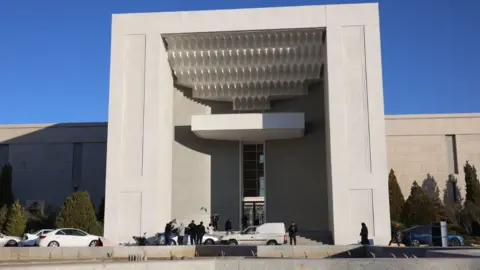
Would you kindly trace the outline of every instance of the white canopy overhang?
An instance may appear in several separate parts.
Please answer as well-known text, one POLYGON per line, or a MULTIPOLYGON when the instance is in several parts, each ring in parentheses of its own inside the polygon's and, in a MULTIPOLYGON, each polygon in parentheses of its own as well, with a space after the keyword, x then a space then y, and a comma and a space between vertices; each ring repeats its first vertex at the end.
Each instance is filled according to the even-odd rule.
POLYGON ((193 115, 191 119, 191 129, 198 137, 206 139, 221 140, 246 141, 261 141, 281 139, 287 139, 296 138, 304 136, 305 124, 305 120, 304 113, 246 113, 242 114, 227 114, 205 115, 193 115))

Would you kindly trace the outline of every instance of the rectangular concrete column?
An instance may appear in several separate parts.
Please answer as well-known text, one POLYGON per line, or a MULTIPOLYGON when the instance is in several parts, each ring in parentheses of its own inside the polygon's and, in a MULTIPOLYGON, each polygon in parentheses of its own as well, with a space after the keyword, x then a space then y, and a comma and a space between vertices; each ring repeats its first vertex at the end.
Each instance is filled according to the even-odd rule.
POLYGON ((104 231, 106 238, 115 243, 132 241, 132 236, 146 233, 150 236, 161 230, 171 218, 171 200, 173 125, 173 82, 163 42, 159 33, 152 32, 144 33, 132 33, 115 28, 115 16, 112 31, 111 71, 107 157, 106 202, 104 231))
POLYGON ((377 7, 372 5, 358 6, 353 9, 348 6, 334 5, 327 7, 327 88, 325 92, 328 159, 327 164, 329 187, 330 228, 336 244, 346 244, 357 243, 360 239, 361 222, 365 222, 369 229, 369 238, 373 238, 376 244, 386 244, 390 236, 388 191, 382 79, 379 21, 377 7))

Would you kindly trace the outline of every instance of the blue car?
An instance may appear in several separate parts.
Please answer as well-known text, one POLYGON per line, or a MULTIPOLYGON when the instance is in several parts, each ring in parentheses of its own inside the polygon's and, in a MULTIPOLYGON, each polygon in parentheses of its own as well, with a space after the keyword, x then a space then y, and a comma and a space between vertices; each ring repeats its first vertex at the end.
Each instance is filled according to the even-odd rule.
MULTIPOLYGON (((431 245, 432 232, 431 234, 432 226, 430 225, 421 225, 417 226, 411 227, 400 232, 401 242, 407 246, 431 245)), ((448 246, 464 246, 464 239, 462 236, 454 234, 448 234, 448 246)))

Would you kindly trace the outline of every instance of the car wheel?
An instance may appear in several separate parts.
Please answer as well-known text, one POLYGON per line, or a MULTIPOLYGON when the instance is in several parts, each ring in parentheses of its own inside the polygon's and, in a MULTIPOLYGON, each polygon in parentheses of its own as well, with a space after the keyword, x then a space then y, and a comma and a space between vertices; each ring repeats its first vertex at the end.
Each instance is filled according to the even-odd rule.
POLYGON ((206 245, 214 245, 214 241, 212 239, 208 239, 203 243, 206 245))
POLYGON ((176 241, 174 240, 170 240, 170 245, 177 245, 176 241))
POLYGON ((411 240, 411 246, 417 247, 420 246, 420 241, 416 239, 412 239, 414 240, 411 240))
POLYGON ((19 244, 14 240, 9 240, 5 245, 5 247, 15 247, 19 244))
POLYGON ((267 243, 267 245, 277 245, 277 242, 274 240, 269 240, 267 243))
POLYGON ((460 246, 461 244, 459 240, 455 238, 454 238, 450 240, 449 245, 450 246, 460 246))
POLYGON ((231 245, 238 245, 238 242, 236 240, 232 239, 230 240, 229 240, 228 244, 231 245))
POLYGON ((97 240, 94 240, 90 242, 89 247, 95 247, 97 243, 97 240))
POLYGON ((60 246, 58 242, 56 241, 52 241, 46 246, 51 247, 59 247, 60 246))

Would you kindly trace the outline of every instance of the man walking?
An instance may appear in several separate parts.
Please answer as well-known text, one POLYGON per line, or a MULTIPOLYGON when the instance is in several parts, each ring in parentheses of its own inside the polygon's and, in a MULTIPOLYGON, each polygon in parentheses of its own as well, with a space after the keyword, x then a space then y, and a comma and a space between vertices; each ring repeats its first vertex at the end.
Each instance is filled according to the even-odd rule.
POLYGON ((298 231, 298 229, 297 225, 293 222, 292 222, 288 229, 289 237, 290 241, 290 245, 296 245, 296 235, 298 231))
POLYGON ((197 231, 196 239, 197 245, 202 245, 203 241, 203 236, 204 236, 206 232, 205 228, 202 221, 197 227, 196 233, 197 231))
POLYGON ((390 246, 393 242, 396 242, 398 247, 399 246, 400 246, 399 239, 400 241, 398 234, 398 223, 395 222, 395 224, 391 224, 391 239, 388 245, 390 246))
POLYGON ((178 245, 182 245, 184 244, 185 228, 184 224, 182 223, 181 223, 178 229, 178 245))
POLYGON ((232 222, 230 218, 229 217, 225 223, 225 227, 226 235, 232 234, 232 222))
POLYGON ((191 245, 195 245, 196 244, 197 226, 194 221, 193 219, 190 224, 188 226, 188 230, 190 238, 190 243, 191 245))
POLYGON ((217 213, 218 212, 214 212, 214 214, 211 218, 211 223, 213 226, 214 231, 217 231, 218 229, 219 217, 217 213))
POLYGON ((170 245, 172 229, 172 223, 170 222, 166 224, 165 229, 165 234, 164 232, 165 240, 165 245, 170 245))

